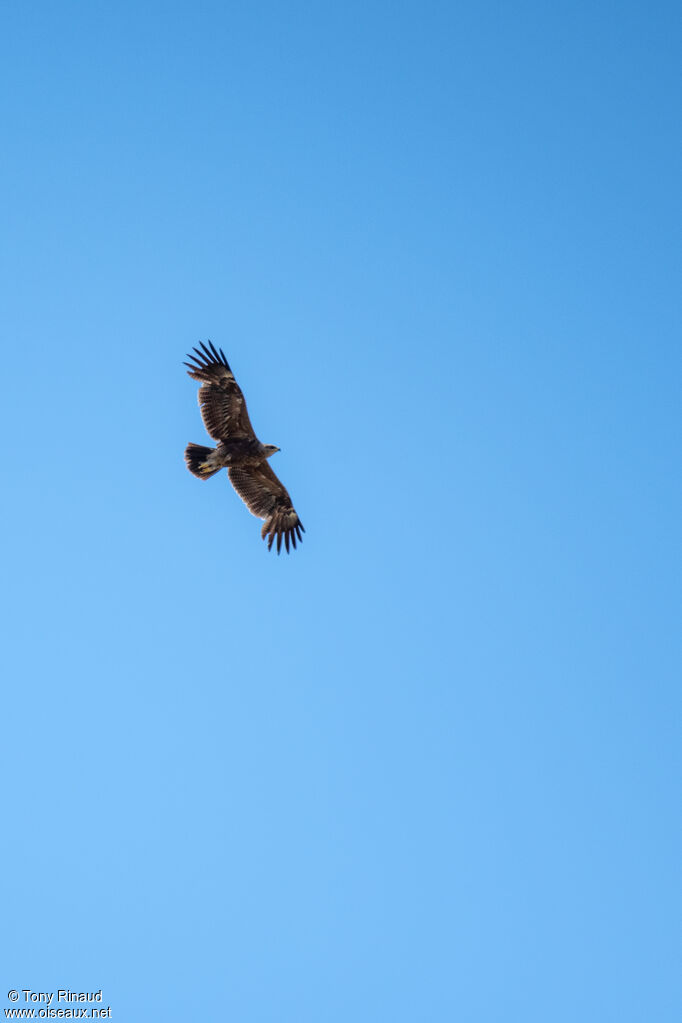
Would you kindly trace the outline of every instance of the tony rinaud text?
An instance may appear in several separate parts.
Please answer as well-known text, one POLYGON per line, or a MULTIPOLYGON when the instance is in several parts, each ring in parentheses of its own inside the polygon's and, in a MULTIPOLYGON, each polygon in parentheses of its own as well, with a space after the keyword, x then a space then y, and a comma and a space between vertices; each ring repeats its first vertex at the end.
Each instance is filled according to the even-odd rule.
MULTIPOLYGON (((56 993, 56 1000, 58 1003, 71 1002, 102 1002, 102 988, 95 992, 75 992, 68 989, 58 989, 56 993)), ((55 998, 55 992, 39 992, 28 989, 22 989, 25 1002, 41 1003, 50 1006, 55 998)))

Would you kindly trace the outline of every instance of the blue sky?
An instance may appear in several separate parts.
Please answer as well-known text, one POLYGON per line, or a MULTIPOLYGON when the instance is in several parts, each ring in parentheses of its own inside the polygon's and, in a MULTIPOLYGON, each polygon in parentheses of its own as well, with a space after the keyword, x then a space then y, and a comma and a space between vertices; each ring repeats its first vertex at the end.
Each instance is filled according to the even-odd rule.
POLYGON ((5 475, 3 577, 3 926, 0 1004, 9 988, 99 990, 116 1020, 361 1021, 678 1021, 682 1012, 680 762, 681 679, 680 290, 680 10, 676 4, 79 3, 4 5, 0 35, 3 155, 1 164, 5 475), (200 484, 183 467, 184 445, 205 438, 184 353, 207 337, 226 350, 260 438, 283 449, 273 460, 308 530, 290 557, 272 555, 224 476, 200 484))

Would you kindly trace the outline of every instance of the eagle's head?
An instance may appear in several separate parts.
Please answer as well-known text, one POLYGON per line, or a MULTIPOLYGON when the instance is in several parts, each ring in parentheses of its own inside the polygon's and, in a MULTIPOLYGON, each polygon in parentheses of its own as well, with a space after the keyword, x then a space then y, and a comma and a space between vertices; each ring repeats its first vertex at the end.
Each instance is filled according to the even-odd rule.
POLYGON ((281 450, 281 449, 274 445, 267 444, 263 446, 264 448, 264 453, 266 458, 270 458, 273 455, 281 450))

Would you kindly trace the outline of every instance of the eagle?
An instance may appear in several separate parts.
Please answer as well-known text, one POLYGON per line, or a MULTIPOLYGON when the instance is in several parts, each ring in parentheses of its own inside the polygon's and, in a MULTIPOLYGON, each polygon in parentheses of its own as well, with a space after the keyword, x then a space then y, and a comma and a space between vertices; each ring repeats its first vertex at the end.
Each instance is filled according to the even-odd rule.
POLYGON ((294 548, 305 530, 293 506, 289 494, 268 463, 268 459, 280 450, 276 445, 263 444, 257 439, 249 417, 244 397, 222 350, 209 341, 208 346, 202 342, 187 357, 188 376, 202 384, 197 394, 204 425, 209 435, 219 443, 213 448, 189 442, 183 455, 189 472, 205 481, 225 467, 233 487, 252 513, 265 521, 261 531, 262 538, 267 540, 269 551, 276 538, 278 555, 283 541, 288 554, 291 543, 294 548))

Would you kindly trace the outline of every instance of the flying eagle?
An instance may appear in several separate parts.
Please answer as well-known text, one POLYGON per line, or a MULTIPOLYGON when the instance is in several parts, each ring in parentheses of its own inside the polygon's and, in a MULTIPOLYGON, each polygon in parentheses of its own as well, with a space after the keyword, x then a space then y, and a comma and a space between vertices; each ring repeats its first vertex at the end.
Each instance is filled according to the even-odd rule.
POLYGON ((293 506, 288 492, 268 464, 268 459, 281 449, 273 445, 261 443, 257 438, 249 418, 245 401, 224 354, 209 341, 208 346, 201 342, 201 350, 194 348, 195 355, 188 354, 188 375, 201 383, 198 399, 204 424, 209 435, 219 443, 215 449, 189 442, 183 454, 190 473, 204 481, 226 467, 233 487, 254 515, 265 520, 261 533, 270 550, 276 537, 278 555, 284 540, 287 552, 305 530, 293 506))

